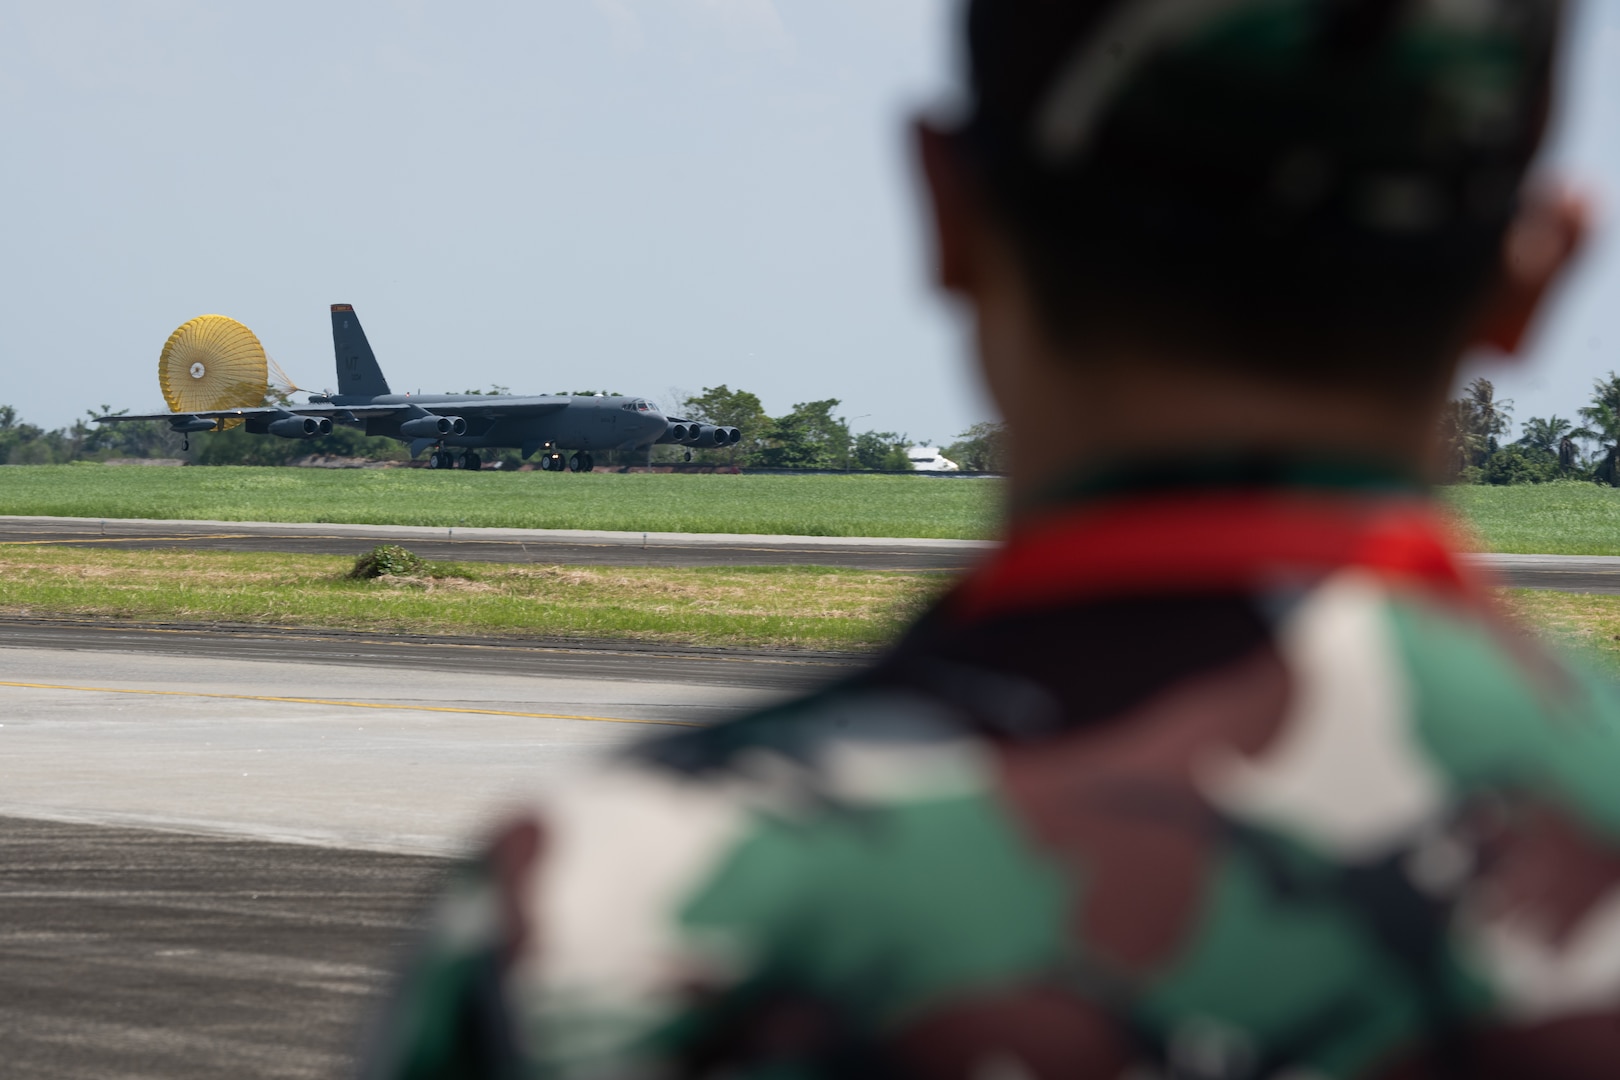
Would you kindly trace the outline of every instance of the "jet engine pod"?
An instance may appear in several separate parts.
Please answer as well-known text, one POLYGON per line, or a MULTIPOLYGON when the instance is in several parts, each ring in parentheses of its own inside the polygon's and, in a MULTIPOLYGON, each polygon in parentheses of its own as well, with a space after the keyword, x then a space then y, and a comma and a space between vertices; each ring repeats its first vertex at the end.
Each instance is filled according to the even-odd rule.
POLYGON ((690 440, 693 444, 702 447, 718 447, 727 445, 728 440, 723 429, 708 425, 699 425, 692 429, 690 440))
POLYGON ((725 435, 725 439, 726 445, 733 445, 739 442, 742 436, 740 429, 732 427, 722 429, 725 435))
POLYGON ((269 422, 268 433, 285 438, 311 438, 330 433, 332 428, 330 419, 313 417, 288 416, 269 422))
POLYGON ((452 416, 424 416, 416 419, 406 421, 400 425, 401 435, 413 438, 432 438, 463 435, 466 430, 465 418, 452 416))
POLYGON ((685 424, 677 423, 673 423, 669 425, 667 433, 667 438, 676 443, 682 443, 686 442, 689 434, 689 427, 685 424))

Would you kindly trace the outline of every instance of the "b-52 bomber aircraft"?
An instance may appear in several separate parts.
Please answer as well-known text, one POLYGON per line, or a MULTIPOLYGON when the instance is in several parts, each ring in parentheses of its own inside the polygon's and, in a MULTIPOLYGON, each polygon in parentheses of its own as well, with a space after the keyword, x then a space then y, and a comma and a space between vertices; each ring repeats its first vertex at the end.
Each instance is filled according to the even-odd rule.
POLYGON ((164 349, 159 366, 160 382, 173 412, 96 417, 102 423, 143 420, 166 420, 174 431, 186 434, 223 430, 242 423, 250 433, 298 439, 329 434, 337 423, 410 443, 412 458, 431 450, 430 468, 482 468, 481 450, 518 448, 525 460, 540 452, 540 468, 550 471, 591 471, 593 450, 646 450, 656 443, 715 448, 739 442, 740 430, 667 416, 649 399, 604 396, 400 394, 391 391, 351 304, 333 304, 331 310, 338 390, 309 396, 308 403, 269 403, 265 353, 248 328, 221 316, 200 316, 177 329, 164 349))

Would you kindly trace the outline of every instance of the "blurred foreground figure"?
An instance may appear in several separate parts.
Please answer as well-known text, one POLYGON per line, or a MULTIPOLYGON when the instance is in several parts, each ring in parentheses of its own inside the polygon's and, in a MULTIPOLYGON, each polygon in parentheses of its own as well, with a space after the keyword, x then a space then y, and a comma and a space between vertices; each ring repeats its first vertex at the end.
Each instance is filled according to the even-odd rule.
POLYGON ((577 790, 544 799, 461 878, 409 972, 373 1060, 373 1077, 1292 1077, 1620 1077, 1620 709, 1612 696, 1505 627, 1453 557, 1420 482, 1438 411, 1460 355, 1474 343, 1511 351, 1583 232, 1578 204, 1522 185, 1546 120, 1558 5, 1540 0, 978 0, 968 11, 972 112, 952 128, 918 127, 943 285, 972 311, 983 372, 1009 423, 1014 469, 1009 539, 862 678, 748 720, 651 742, 577 790))

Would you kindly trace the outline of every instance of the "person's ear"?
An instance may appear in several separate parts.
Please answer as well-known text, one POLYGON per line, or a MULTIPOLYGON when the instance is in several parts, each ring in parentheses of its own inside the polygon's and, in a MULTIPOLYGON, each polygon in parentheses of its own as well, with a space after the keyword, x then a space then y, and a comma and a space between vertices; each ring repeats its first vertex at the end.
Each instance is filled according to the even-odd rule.
POLYGON ((971 177, 949 135, 918 119, 913 126, 915 153, 928 195, 933 238, 936 283, 947 291, 958 294, 972 293, 977 275, 975 242, 979 208, 971 177))
POLYGON ((1475 342, 1512 356, 1520 351, 1535 318, 1553 287, 1576 258, 1590 229, 1592 210, 1586 198, 1570 193, 1528 195, 1521 210, 1505 235, 1501 263, 1496 282, 1489 294, 1474 336, 1475 342))

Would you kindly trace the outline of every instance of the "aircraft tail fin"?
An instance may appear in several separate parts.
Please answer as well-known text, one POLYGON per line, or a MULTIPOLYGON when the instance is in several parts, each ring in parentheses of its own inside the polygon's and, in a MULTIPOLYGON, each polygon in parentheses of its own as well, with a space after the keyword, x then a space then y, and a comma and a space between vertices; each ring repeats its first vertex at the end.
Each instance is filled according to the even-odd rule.
POLYGON ((374 397, 391 394, 390 389, 352 306, 348 304, 332 304, 331 311, 337 380, 337 394, 344 396, 374 397))

